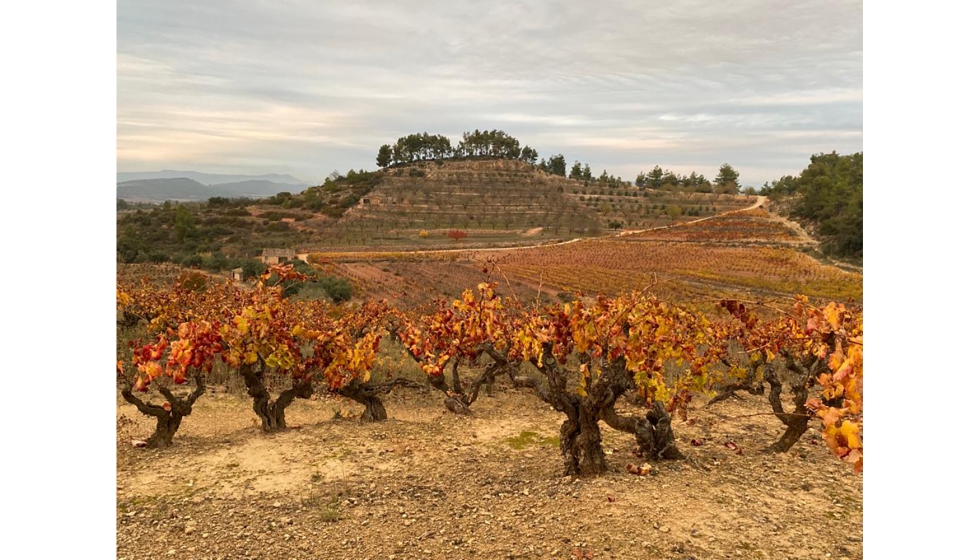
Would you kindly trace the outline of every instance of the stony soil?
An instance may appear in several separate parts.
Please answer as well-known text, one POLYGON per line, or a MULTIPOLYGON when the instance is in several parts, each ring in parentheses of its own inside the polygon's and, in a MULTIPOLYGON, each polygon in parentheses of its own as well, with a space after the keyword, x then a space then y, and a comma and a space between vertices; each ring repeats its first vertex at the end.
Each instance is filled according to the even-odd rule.
POLYGON ((813 430, 788 454, 767 454, 762 449, 780 435, 780 423, 769 415, 744 416, 767 410, 761 397, 725 401, 706 410, 697 400, 688 423, 675 422, 675 431, 688 460, 654 464, 650 477, 627 474, 626 464, 634 461, 631 438, 603 427, 611 473, 596 479, 563 478, 557 436, 562 417, 531 395, 509 390, 476 401, 472 417, 445 413, 436 395, 405 391, 386 398, 390 421, 368 424, 349 417, 360 411, 355 404, 339 399, 300 401, 286 411, 293 429, 274 435, 262 434, 248 403, 241 395, 211 393, 204 396, 182 426, 171 448, 156 451, 132 447, 131 440, 149 435, 153 425, 120 399, 118 408, 117 497, 117 550, 119 558, 254 559, 350 558, 355 559, 452 558, 789 559, 862 558, 862 478, 832 456, 813 430), (742 454, 724 446, 734 440, 742 454))

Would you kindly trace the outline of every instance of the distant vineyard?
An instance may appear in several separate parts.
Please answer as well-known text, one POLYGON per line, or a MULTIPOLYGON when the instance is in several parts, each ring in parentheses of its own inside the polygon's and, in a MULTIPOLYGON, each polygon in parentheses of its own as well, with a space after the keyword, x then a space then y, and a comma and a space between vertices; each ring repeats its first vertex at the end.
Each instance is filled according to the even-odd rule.
POLYGON ((682 241, 716 243, 723 242, 766 242, 770 243, 801 242, 802 238, 795 231, 773 217, 763 209, 752 209, 733 213, 707 220, 679 225, 675 227, 648 231, 630 236, 630 240, 645 240, 682 241))
POLYGON ((506 255, 506 264, 502 268, 530 281, 539 281, 574 291, 616 293, 635 288, 657 275, 664 280, 675 278, 689 282, 708 281, 787 294, 800 293, 823 298, 860 299, 862 295, 862 277, 819 262, 813 258, 788 248, 772 247, 731 247, 703 244, 683 244, 656 242, 641 243, 616 240, 591 240, 574 244, 511 252, 506 255))

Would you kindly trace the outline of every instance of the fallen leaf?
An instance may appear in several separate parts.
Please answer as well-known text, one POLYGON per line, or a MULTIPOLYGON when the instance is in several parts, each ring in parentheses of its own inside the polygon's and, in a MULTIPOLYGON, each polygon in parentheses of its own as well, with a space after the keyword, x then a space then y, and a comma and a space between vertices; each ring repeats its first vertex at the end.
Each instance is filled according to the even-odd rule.
POLYGON ((642 465, 637 465, 630 463, 628 463, 626 468, 631 474, 635 474, 639 476, 647 476, 651 471, 651 467, 647 462, 642 465))
POLYGON ((743 453, 742 449, 733 441, 729 441, 724 444, 725 447, 735 451, 737 455, 742 455, 743 453))

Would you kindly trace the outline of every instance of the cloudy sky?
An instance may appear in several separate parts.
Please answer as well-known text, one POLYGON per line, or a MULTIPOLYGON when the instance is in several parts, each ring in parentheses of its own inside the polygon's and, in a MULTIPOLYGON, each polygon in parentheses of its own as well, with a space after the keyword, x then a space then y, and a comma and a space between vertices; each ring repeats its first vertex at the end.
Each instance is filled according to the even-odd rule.
POLYGON ((121 171, 176 169, 218 173, 287 173, 317 183, 334 170, 373 169, 378 146, 413 132, 441 133, 456 141, 464 130, 497 128, 506 131, 545 156, 558 153, 630 180, 654 164, 687 174, 694 169, 712 179, 725 161, 740 171, 743 185, 756 185, 804 169, 812 153, 862 151, 862 5, 860 1, 603 1, 461 1, 335 2, 320 0, 230 1, 120 0, 118 4, 117 85, 117 168, 121 171))

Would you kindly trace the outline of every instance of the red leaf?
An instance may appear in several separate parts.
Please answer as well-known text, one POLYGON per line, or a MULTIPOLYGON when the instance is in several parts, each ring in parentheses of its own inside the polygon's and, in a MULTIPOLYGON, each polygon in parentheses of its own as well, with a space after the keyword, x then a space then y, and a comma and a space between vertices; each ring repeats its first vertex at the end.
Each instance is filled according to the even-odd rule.
POLYGON ((733 441, 729 441, 724 444, 725 447, 735 451, 737 455, 742 455, 743 453, 742 449, 733 441))

